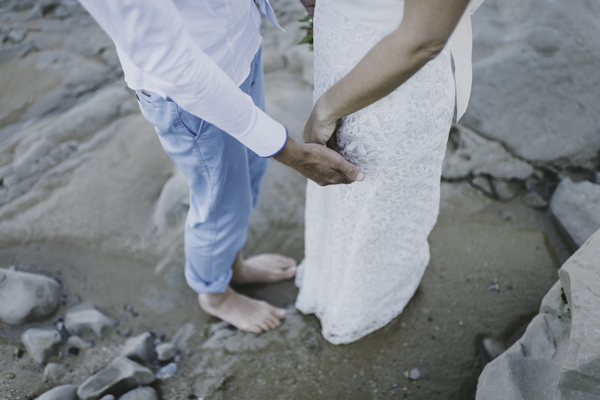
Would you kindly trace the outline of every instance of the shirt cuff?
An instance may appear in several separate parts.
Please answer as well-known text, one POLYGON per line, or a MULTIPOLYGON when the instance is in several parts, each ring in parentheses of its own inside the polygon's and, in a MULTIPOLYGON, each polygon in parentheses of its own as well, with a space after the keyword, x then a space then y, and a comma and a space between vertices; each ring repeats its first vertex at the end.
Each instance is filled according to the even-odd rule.
POLYGON ((270 117, 256 106, 255 108, 256 111, 254 120, 250 128, 242 135, 236 137, 241 143, 261 157, 265 158, 274 156, 281 152, 286 145, 288 140, 288 133, 286 128, 281 124, 270 117))

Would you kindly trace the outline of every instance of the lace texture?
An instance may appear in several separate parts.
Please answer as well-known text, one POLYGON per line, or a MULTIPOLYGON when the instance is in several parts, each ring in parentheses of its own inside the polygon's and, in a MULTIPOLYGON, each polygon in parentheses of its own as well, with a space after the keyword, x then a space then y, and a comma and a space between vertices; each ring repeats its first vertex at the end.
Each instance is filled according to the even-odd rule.
MULTIPOLYGON (((385 98, 345 118, 338 134, 338 143, 345 158, 359 166, 367 174, 364 182, 341 186, 321 187, 308 181, 306 204, 305 258, 299 268, 296 283, 300 289, 295 307, 303 312, 315 314, 321 320, 323 337, 333 344, 352 342, 387 324, 400 313, 416 291, 429 260, 429 249, 427 238, 438 216, 441 169, 454 109, 454 83, 448 50, 444 50, 403 85, 385 98)), ((345 16, 330 0, 318 0, 314 18, 315 40, 315 99, 348 72, 386 33, 345 16)), ((364 12, 378 6, 370 1, 364 12)))

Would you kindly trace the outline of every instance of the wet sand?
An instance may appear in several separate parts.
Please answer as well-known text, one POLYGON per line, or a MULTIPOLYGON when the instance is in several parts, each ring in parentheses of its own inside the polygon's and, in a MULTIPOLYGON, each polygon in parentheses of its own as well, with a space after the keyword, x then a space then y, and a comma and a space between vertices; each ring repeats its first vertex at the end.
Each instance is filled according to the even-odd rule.
MULTIPOLYGON (((56 316, 64 315, 65 309, 82 300, 95 304, 99 309, 120 322, 118 329, 130 329, 135 334, 150 330, 169 339, 185 324, 192 323, 195 328, 177 375, 155 385, 164 399, 186 398, 190 394, 209 399, 473 399, 478 376, 483 367, 480 353, 481 339, 486 336, 505 341, 537 312, 542 297, 556 280, 556 270, 569 253, 558 236, 547 213, 526 208, 519 198, 507 204, 491 201, 465 185, 444 183, 440 218, 430 238, 432 259, 419 289, 401 316, 382 329, 353 344, 334 347, 321 338, 317 318, 300 315, 292 307, 297 290, 291 281, 269 286, 259 285, 244 288, 242 292, 287 308, 291 313, 280 330, 257 336, 237 331, 201 312, 195 302, 195 294, 187 287, 183 278, 183 259, 175 260, 157 274, 153 263, 102 254, 89 250, 48 243, 0 249, 2 265, 12 264, 23 270, 42 273, 59 278, 63 284, 65 299, 56 316), (403 374, 416 367, 422 374, 418 381, 409 381, 403 374), (131 306, 140 315, 134 318, 126 306, 131 306)), ((42 367, 35 365, 26 355, 17 360, 12 357, 22 331, 36 324, 14 327, 3 326, 0 344, 0 398, 15 399, 34 394, 38 395, 53 386, 43 382, 42 367)), ((61 381, 79 383, 93 370, 97 370, 115 354, 126 339, 115 331, 81 355, 50 359, 68 367, 61 381)), ((297 240, 291 240, 285 247, 268 239, 278 231, 276 226, 267 237, 254 237, 245 252, 277 251, 300 258, 302 249, 297 240)), ((301 226, 295 226, 296 234, 301 237, 301 226)))

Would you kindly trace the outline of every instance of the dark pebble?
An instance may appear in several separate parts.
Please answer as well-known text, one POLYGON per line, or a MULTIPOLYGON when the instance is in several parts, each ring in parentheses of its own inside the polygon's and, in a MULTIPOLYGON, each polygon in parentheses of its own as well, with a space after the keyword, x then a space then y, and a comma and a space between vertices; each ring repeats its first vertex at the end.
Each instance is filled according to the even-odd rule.
POLYGON ((198 399, 196 398, 198 397, 194 394, 192 393, 188 395, 187 398, 187 399, 192 400, 198 399))
POLYGON ((21 358, 23 354, 23 350, 20 346, 19 348, 15 349, 14 353, 14 357, 17 358, 21 358))
POLYGON ((70 347, 68 350, 68 352, 70 355, 77 356, 79 354, 80 350, 78 347, 70 347))

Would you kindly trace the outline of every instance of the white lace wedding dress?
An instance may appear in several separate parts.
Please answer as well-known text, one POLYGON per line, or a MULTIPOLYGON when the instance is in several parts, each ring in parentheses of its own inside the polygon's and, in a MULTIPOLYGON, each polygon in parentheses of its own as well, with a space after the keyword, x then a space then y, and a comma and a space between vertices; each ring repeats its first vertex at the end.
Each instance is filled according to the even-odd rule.
MULTIPOLYGON (((335 344, 352 342, 384 326, 400 313, 416 291, 429 260, 429 249, 427 238, 438 216, 441 168, 455 106, 455 83, 452 71, 450 50, 446 49, 390 95, 345 118, 338 134, 338 143, 345 158, 359 166, 367 174, 364 182, 338 186, 320 187, 309 180, 306 196, 305 256, 295 280, 300 289, 295 307, 303 313, 314 313, 321 320, 323 337, 335 344)), ((371 48, 401 21, 403 0, 374 0, 367 2, 356 0, 318 0, 314 18, 315 100, 350 70, 371 48)))

